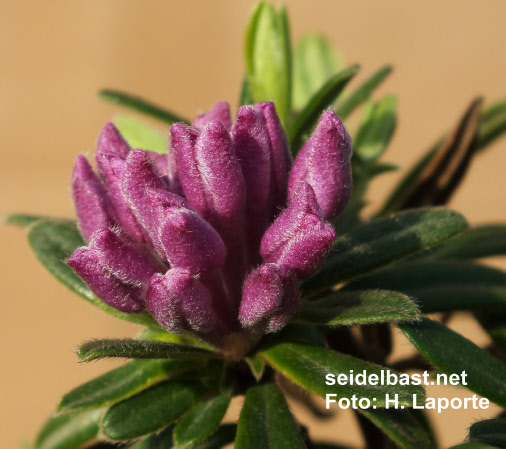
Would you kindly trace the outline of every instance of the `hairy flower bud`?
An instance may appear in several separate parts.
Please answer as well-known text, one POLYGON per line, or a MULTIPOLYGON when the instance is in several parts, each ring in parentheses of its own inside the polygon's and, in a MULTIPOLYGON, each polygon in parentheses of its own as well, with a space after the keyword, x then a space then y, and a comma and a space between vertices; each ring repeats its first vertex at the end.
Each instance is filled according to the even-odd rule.
POLYGON ((222 101, 216 104, 211 110, 204 114, 199 115, 192 121, 192 126, 196 128, 204 128, 208 124, 215 120, 219 121, 229 132, 231 128, 231 123, 230 108, 228 102, 222 101))
POLYGON ((282 266, 274 264, 263 264, 248 275, 244 283, 242 300, 239 312, 239 318, 242 325, 247 329, 257 331, 265 330, 269 332, 275 332, 284 326, 298 307, 300 301, 298 287, 294 273, 282 266))
POLYGON ((211 296, 209 292, 200 281, 185 269, 173 268, 164 275, 158 274, 151 278, 146 298, 147 309, 163 328, 171 332, 179 333, 189 329, 199 332, 209 332, 217 326, 217 320, 213 309, 211 296))
POLYGON ((78 228, 85 241, 89 241, 94 231, 100 228, 107 227, 114 223, 112 216, 113 212, 111 202, 103 185, 96 175, 88 162, 84 156, 78 156, 73 170, 71 184, 72 196, 76 211, 78 228))
POLYGON ((193 128, 177 123, 171 127, 172 143, 176 162, 179 169, 179 177, 186 197, 191 207, 222 233, 228 233, 241 219, 244 211, 245 197, 245 185, 239 164, 233 151, 230 136, 227 130, 218 121, 213 121, 207 125, 200 132, 193 128))
POLYGON ((264 261, 286 266, 295 272, 298 277, 304 278, 313 274, 329 250, 335 238, 335 232, 331 225, 324 222, 322 212, 316 200, 313 190, 309 184, 302 182, 287 209, 279 216, 265 233, 261 243, 260 252, 264 261))
POLYGON ((304 181, 310 184, 314 191, 318 202, 323 212, 325 219, 329 220, 339 215, 345 208, 351 195, 352 183, 350 158, 352 154, 351 140, 343 124, 333 111, 327 110, 321 117, 315 130, 297 156, 290 173, 288 184, 289 199, 295 195, 299 184, 304 181))
POLYGON ((100 254, 96 250, 85 248, 78 248, 66 262, 86 283, 97 296, 107 304, 121 311, 129 313, 138 313, 144 309, 143 300, 143 289, 137 286, 125 283, 116 277, 101 264, 100 259, 100 254))

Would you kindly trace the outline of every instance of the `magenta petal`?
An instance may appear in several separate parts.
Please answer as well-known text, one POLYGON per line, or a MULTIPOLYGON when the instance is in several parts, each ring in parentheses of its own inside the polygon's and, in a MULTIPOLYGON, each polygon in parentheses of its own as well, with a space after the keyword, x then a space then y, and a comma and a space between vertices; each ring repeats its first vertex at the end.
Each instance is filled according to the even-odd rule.
POLYGON ((242 217, 245 200, 245 187, 240 167, 233 151, 229 134, 225 128, 218 121, 212 121, 200 133, 195 129, 179 123, 174 124, 171 128, 172 142, 174 153, 179 170, 179 177, 186 197, 192 208, 217 229, 221 233, 233 228, 242 217))
POLYGON ((323 221, 322 213, 317 203, 313 190, 309 184, 304 182, 300 184, 296 195, 289 206, 274 222, 265 233, 261 242, 260 253, 265 261, 282 265, 287 267, 294 271, 299 278, 307 277, 314 273, 329 250, 335 238, 335 232, 331 225, 323 221))
POLYGON ((138 287, 124 283, 115 277, 99 263, 99 256, 96 251, 85 248, 78 248, 66 262, 84 281, 97 296, 107 304, 123 312, 130 313, 138 313, 144 309, 142 298, 142 290, 138 287))
POLYGON ((310 184, 314 190, 318 202, 323 212, 325 219, 332 219, 341 213, 346 206, 351 195, 352 183, 350 158, 352 154, 351 140, 343 124, 333 111, 327 110, 322 116, 316 128, 297 156, 289 176, 288 190, 290 199, 294 196, 301 181, 305 181, 310 184))
POLYGON ((96 253, 98 263, 109 270, 113 275, 124 283, 134 285, 145 290, 148 282, 152 275, 156 273, 158 269, 163 269, 145 255, 123 236, 121 236, 109 229, 101 229, 96 231, 93 235, 88 248, 96 253))
POLYGON ((231 128, 231 124, 230 107, 228 103, 229 102, 221 101, 214 106, 210 111, 204 114, 199 115, 192 121, 192 126, 196 128, 203 128, 212 121, 215 120, 219 121, 229 132, 231 128))
POLYGON ((165 222, 160 231, 160 240, 164 248, 167 259, 173 267, 184 268, 194 274, 218 269, 223 265, 226 255, 226 248, 221 238, 211 225, 204 220, 196 212, 183 208, 168 208, 165 222))
POLYGON ((292 162, 286 134, 282 126, 275 109, 274 103, 271 102, 257 103, 254 107, 263 113, 270 138, 271 146, 271 156, 272 178, 271 180, 273 193, 273 207, 272 218, 279 213, 280 209, 286 206, 288 176, 292 162))
POLYGON ((78 227, 84 240, 88 242, 94 231, 100 228, 107 227, 114 223, 112 216, 114 214, 113 207, 104 187, 92 169, 90 165, 84 156, 78 156, 73 170, 71 184, 72 195, 76 211, 77 221, 78 227))
POLYGON ((207 332, 215 328, 217 323, 212 306, 212 299, 208 291, 199 280, 183 269, 174 268, 168 271, 165 275, 157 274, 152 277, 150 281, 146 299, 146 304, 149 311, 161 326, 170 332, 179 333, 189 329, 199 332, 207 332))
POLYGON ((242 300, 240 305, 239 318, 243 327, 250 330, 265 330, 274 332, 284 326, 299 305, 299 297, 297 285, 294 274, 282 267, 275 264, 263 264, 252 272, 246 279, 244 283, 242 300))
POLYGON ((106 152, 113 153, 122 158, 126 158, 129 152, 130 148, 129 146, 113 123, 109 122, 104 127, 101 131, 98 138, 97 145, 97 151, 102 153, 106 152))

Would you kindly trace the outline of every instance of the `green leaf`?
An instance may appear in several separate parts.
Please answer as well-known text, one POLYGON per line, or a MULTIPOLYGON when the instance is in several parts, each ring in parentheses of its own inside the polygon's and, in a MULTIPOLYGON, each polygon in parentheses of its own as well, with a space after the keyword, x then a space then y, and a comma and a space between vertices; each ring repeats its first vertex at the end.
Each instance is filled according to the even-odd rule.
POLYGON ((135 360, 87 382, 64 395, 58 406, 58 411, 70 411, 82 409, 94 409, 118 402, 173 374, 181 372, 195 365, 194 362, 175 360, 165 360, 135 360))
POLYGON ((331 76, 337 72, 341 66, 340 58, 337 52, 324 36, 316 34, 310 34, 302 37, 299 41, 294 54, 293 91, 293 103, 294 109, 299 110, 305 105, 310 98, 331 76))
POLYGON ((469 430, 469 438, 471 442, 492 445, 490 446, 501 448, 506 448, 506 419, 489 419, 474 423, 469 430))
POLYGON ((255 356, 250 356, 245 358, 245 360, 249 367, 253 375, 257 382, 261 379, 264 373, 265 369, 265 361, 259 357, 255 356))
POLYGON ((397 97, 392 95, 388 95, 378 102, 372 104, 364 110, 361 124, 354 142, 354 150, 359 157, 366 161, 375 161, 381 157, 392 139, 396 126, 397 119, 396 115, 397 103, 397 97))
POLYGON ((154 434, 142 439, 132 446, 130 449, 175 449, 173 442, 173 426, 170 426, 160 432, 154 434))
POLYGON ((383 290, 338 291, 318 300, 304 302, 294 317, 295 321, 316 325, 334 326, 339 325, 358 325, 394 321, 414 320, 418 318, 418 308, 409 297, 398 292, 383 290))
POLYGON ((98 92, 99 97, 106 101, 117 104, 123 107, 134 110, 143 114, 154 118, 166 123, 171 124, 177 122, 182 122, 187 124, 191 124, 187 119, 183 118, 148 101, 136 96, 116 90, 108 89, 103 89, 98 92))
POLYGON ((124 358, 155 359, 185 359, 206 358, 211 357, 216 358, 220 358, 219 354, 200 348, 156 341, 150 341, 130 339, 104 339, 102 340, 93 340, 85 343, 79 347, 77 354, 81 361, 86 362, 99 359, 115 357, 124 358))
POLYGON ((245 76, 242 84, 239 102, 239 106, 253 104, 254 102, 251 92, 247 76, 245 76))
POLYGON ((298 426, 290 411, 283 395, 275 384, 265 384, 250 388, 247 392, 242 410, 240 415, 234 449, 257 449, 261 448, 280 449, 304 449, 305 445, 302 440, 298 426))
POLYGON ((168 149, 168 135, 164 134, 160 130, 141 120, 136 117, 127 115, 119 115, 114 118, 113 121, 123 137, 132 148, 136 148, 153 151, 162 154, 167 153, 168 149))
POLYGON ((179 344, 179 345, 196 347, 212 351, 216 349, 208 343, 200 339, 188 332, 185 332, 178 334, 171 333, 164 330, 159 330, 151 328, 145 328, 135 338, 139 340, 152 340, 179 344))
POLYGON ((458 234, 467 228, 467 223, 461 215, 455 212, 441 208, 430 208, 404 211, 391 216, 375 220, 355 228, 342 236, 337 238, 329 255, 321 270, 312 278, 304 284, 304 292, 309 293, 315 293, 329 288, 338 283, 387 265, 420 251, 441 243, 458 234))
POLYGON ((212 434, 219 426, 227 410, 230 403, 230 397, 223 395, 219 395, 198 404, 192 409, 179 421, 174 430, 173 437, 178 448, 192 447, 196 444, 204 440, 212 434))
POLYGON ((337 400, 344 398, 351 399, 354 394, 359 398, 367 398, 372 401, 370 406, 385 407, 388 394, 391 400, 398 394, 398 406, 413 404, 413 394, 417 395, 419 402, 425 397, 424 389, 420 386, 410 385, 373 385, 369 382, 364 385, 341 385, 337 383, 333 385, 326 385, 326 374, 345 374, 349 376, 351 370, 355 373, 361 373, 365 370, 368 376, 375 374, 380 380, 382 374, 387 377, 387 371, 397 374, 393 371, 351 356, 324 348, 293 342, 281 342, 260 350, 259 355, 265 359, 273 368, 279 371, 298 385, 310 392, 325 398, 327 394, 337 394, 337 400))
POLYGON ((467 375, 467 388, 502 406, 506 406, 506 366, 483 349, 461 335, 433 320, 423 318, 417 323, 401 323, 399 327, 411 342, 425 358, 444 373, 450 375, 454 373, 460 375, 464 370, 467 375))
POLYGON ((506 133, 506 99, 503 99, 486 108, 482 113, 480 123, 477 140, 478 149, 482 150, 486 148, 505 133, 506 133))
POLYGON ((99 431, 99 422, 104 414, 104 410, 93 410, 87 411, 53 416, 47 421, 37 436, 35 445, 36 449, 75 449, 95 439, 99 431))
POLYGON ((80 246, 85 245, 74 222, 66 220, 45 219, 37 222, 29 228, 28 237, 30 245, 36 256, 45 268, 61 283, 91 303, 113 316, 128 321, 152 327, 159 327, 155 320, 146 312, 135 314, 129 314, 121 312, 109 306, 99 299, 70 267, 63 262, 80 246))
MULTIPOLYGON (((381 216, 390 213, 395 210, 412 186, 418 183, 421 175, 431 162, 446 139, 441 138, 419 159, 397 185, 389 196, 387 200, 377 215, 381 216)), ((481 112, 480 123, 479 122, 476 148, 476 152, 483 150, 506 131, 506 100, 502 100, 481 112)))
POLYGON ((291 148, 295 155, 300 148, 303 139, 305 134, 309 133, 316 123, 323 111, 333 103, 349 82, 359 71, 359 66, 354 65, 334 75, 309 99, 307 103, 298 115, 291 129, 290 136, 291 148))
POLYGON ((103 433, 112 440, 126 440, 139 437, 159 430, 174 422, 190 409, 201 397, 204 393, 203 387, 198 383, 187 381, 172 381, 168 380, 154 385, 127 399, 112 406, 105 415, 101 425, 103 433))
POLYGON ((346 290, 360 290, 373 288, 394 290, 405 294, 415 299, 423 313, 430 313, 457 310, 496 308, 506 308, 506 273, 490 267, 458 262, 430 262, 428 263, 414 263, 389 269, 363 277, 347 285, 346 290))
POLYGON ((407 449, 431 449, 435 447, 432 442, 428 434, 408 410, 390 409, 370 409, 364 410, 359 411, 376 425, 380 429, 392 439, 400 448, 407 449))
POLYGON ((292 85, 290 32, 285 7, 281 6, 277 12, 271 4, 261 2, 257 6, 250 18, 246 31, 245 42, 245 49, 246 67, 250 91, 254 102, 269 101, 274 101, 281 122, 286 125, 291 109, 291 93, 292 85))
POLYGON ((383 81, 392 72, 393 68, 387 65, 383 67, 376 72, 369 78, 357 89, 353 93, 337 103, 335 109, 336 114, 344 121, 354 110, 369 98, 372 93, 383 81))
POLYGON ((421 253, 418 257, 431 260, 438 259, 476 259, 494 256, 506 255, 506 225, 502 224, 498 225, 491 225, 474 227, 467 230, 460 235, 440 245, 429 250, 425 253, 421 253))
MULTIPOLYGON (((35 223, 40 220, 47 219, 49 218, 41 216, 22 214, 11 214, 4 218, 4 222, 5 224, 19 227, 24 228, 29 226, 35 223)), ((60 221, 64 221, 63 219, 60 221)))

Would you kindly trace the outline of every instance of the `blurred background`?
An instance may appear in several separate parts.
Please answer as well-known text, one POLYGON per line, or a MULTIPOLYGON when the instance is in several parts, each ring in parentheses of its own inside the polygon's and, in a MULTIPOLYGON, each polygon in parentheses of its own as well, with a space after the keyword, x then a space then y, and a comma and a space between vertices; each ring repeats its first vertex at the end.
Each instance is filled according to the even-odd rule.
MULTIPOLYGON (((110 0, 75 1, 1 0, 0 25, 0 215, 17 212, 73 218, 68 184, 74 159, 79 153, 92 154, 99 129, 120 110, 97 99, 95 93, 99 88, 112 87, 145 97, 189 117, 206 110, 221 99, 236 105, 244 67, 242 56, 243 30, 254 1, 146 1, 110 0)), ((394 73, 377 92, 399 94, 399 120, 396 135, 384 159, 406 167, 416 160, 435 140, 453 126, 474 96, 484 95, 489 102, 506 96, 506 26, 506 2, 461 0, 406 2, 399 0, 339 2, 327 0, 287 1, 294 41, 310 30, 322 32, 340 49, 345 62, 362 64, 361 80, 387 62, 395 66, 394 73)), ((89 305, 52 279, 32 256, 23 230, 1 226, 0 279, 2 288, 0 394, 3 447, 16 448, 20 442, 31 440, 62 394, 116 364, 107 362, 79 365, 74 351, 80 342, 93 338, 134 336, 137 327, 112 318, 89 305)), ((506 221, 506 193, 504 177, 506 166, 506 143, 505 139, 479 155, 450 206, 465 215, 473 223, 506 221)), ((444 446, 462 441, 471 422, 494 415, 497 409, 486 411, 448 411, 432 416, 444 446)), ((350 413, 341 413, 339 418, 311 427, 311 435, 320 439, 338 439, 350 443, 357 440, 357 428, 350 413)), ((379 201, 399 178, 399 172, 381 177, 372 187, 370 201, 379 201)), ((487 338, 464 317, 453 325, 480 344, 487 338)), ((436 396, 469 396, 469 392, 433 387, 428 394, 436 396)), ((399 351, 409 352, 409 345, 399 340, 399 351)), ((306 425, 312 419, 295 409, 306 425)))

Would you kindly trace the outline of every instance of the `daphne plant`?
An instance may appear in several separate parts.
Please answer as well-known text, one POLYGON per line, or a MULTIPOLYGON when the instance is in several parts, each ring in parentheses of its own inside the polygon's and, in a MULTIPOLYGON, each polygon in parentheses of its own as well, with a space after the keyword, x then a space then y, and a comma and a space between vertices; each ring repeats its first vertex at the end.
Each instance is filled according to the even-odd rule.
MULTIPOLYGON (((333 49, 321 36, 304 37, 293 55, 286 12, 261 2, 253 12, 246 32, 246 72, 239 106, 233 120, 228 102, 218 102, 210 111, 190 121, 142 99, 113 90, 100 91, 102 97, 170 124, 170 139, 137 118, 122 117, 104 126, 98 137, 95 170, 84 156, 77 156, 70 184, 78 221, 12 214, 8 222, 27 227, 29 242, 39 260, 61 283, 109 314, 145 327, 133 340, 93 340, 80 346, 77 356, 83 361, 112 357, 135 359, 67 393, 37 437, 36 449, 126 447, 134 449, 221 448, 235 442, 236 449, 341 448, 337 443, 322 443, 314 433, 297 422, 286 401, 289 396, 319 416, 323 413, 307 392, 353 409, 368 448, 436 449, 433 429, 423 410, 410 408, 424 403, 425 389, 415 382, 385 383, 328 382, 328 377, 364 372, 378 379, 411 370, 438 371, 452 376, 466 372, 462 385, 502 407, 506 406, 506 276, 500 270, 474 263, 475 259, 506 254, 506 226, 471 227, 459 213, 443 208, 460 183, 474 156, 506 131, 506 101, 499 102, 482 111, 482 99, 473 101, 453 131, 441 140, 416 164, 372 218, 362 212, 368 185, 375 176, 398 167, 380 161, 396 127, 396 100, 392 95, 375 102, 370 96, 392 69, 385 66, 353 91, 347 87, 358 71, 357 65, 343 70, 333 49), (492 343, 483 349, 446 326, 456 310, 470 313, 490 335, 492 343), (416 348, 417 356, 392 361, 392 329, 396 325, 416 348), (238 421, 222 424, 232 398, 245 397, 238 421), (352 140, 343 122, 365 102, 362 118, 352 140)), ((504 416, 473 424, 463 448, 503 447, 506 430, 504 416)))

